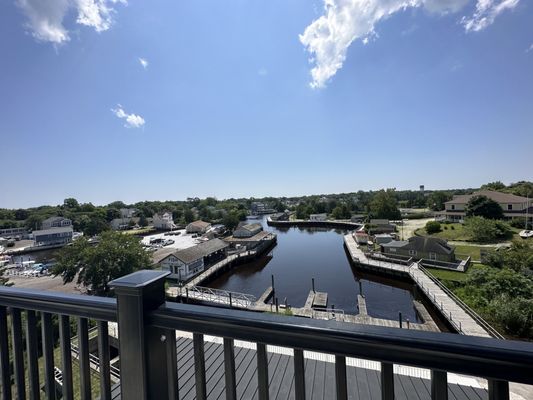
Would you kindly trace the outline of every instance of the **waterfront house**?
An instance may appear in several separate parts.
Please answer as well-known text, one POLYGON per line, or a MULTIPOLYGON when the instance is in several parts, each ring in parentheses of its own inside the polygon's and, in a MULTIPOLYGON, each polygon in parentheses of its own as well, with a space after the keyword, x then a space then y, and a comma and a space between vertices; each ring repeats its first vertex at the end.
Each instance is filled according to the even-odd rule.
POLYGON ((287 212, 276 213, 270 216, 270 219, 273 221, 288 221, 289 219, 290 213, 286 211, 287 212))
POLYGON ((15 228, 8 228, 0 229, 0 236, 5 238, 9 238, 19 236, 22 238, 24 238, 28 236, 28 232, 26 228, 24 227, 17 227, 15 228))
POLYGON ((257 234, 263 230, 262 224, 258 223, 253 223, 251 224, 245 224, 238 226, 233 233, 233 237, 238 238, 249 238, 257 234))
POLYGON ((375 243, 379 245, 389 243, 395 240, 397 238, 393 235, 389 234, 377 234, 373 236, 374 240, 374 244, 375 243))
POLYGON ((388 243, 381 244, 381 250, 383 254, 411 257, 418 260, 421 259, 425 259, 434 261, 455 262, 455 248, 447 243, 445 240, 439 238, 415 236, 406 241, 397 241, 395 240, 388 243))
POLYGON ((113 219, 110 223, 111 228, 114 230, 124 230, 128 229, 132 226, 138 225, 140 218, 138 217, 124 217, 120 218, 117 218, 113 219))
POLYGON ((191 233, 203 234, 207 232, 211 227, 211 223, 205 222, 201 220, 197 220, 197 221, 192 222, 186 226, 186 232, 193 234, 191 233))
POLYGON ((51 217, 44 220, 41 225, 41 229, 43 230, 47 230, 52 228, 65 227, 72 226, 72 222, 70 219, 59 216, 54 216, 56 217, 51 217))
POLYGON ((484 196, 498 203, 502 207, 504 218, 508 219, 517 218, 524 218, 527 216, 529 220, 533 220, 533 200, 525 197, 518 196, 511 194, 488 190, 481 190, 468 195, 456 195, 449 201, 444 203, 446 209, 437 213, 437 217, 448 221, 459 222, 463 222, 466 215, 465 209, 469 201, 476 196, 484 196))
POLYGON ((133 218, 137 210, 133 208, 122 208, 119 210, 120 214, 120 218, 133 218))
POLYGON ((204 270, 205 266, 219 260, 225 256, 225 252, 229 245, 221 239, 213 239, 194 246, 174 252, 161 259, 158 263, 162 270, 172 272, 168 279, 177 280, 187 280, 204 270))
POLYGON ((327 219, 327 214, 325 213, 322 213, 318 214, 310 214, 309 220, 312 221, 326 221, 327 219))
POLYGON ((35 246, 45 246, 66 245, 72 241, 73 234, 73 230, 72 226, 64 226, 62 227, 54 227, 49 229, 37 230, 32 232, 33 237, 35 246))
POLYGON ((153 224, 154 228, 161 230, 168 230, 175 229, 176 225, 174 224, 173 217, 171 212, 165 212, 161 213, 157 213, 153 215, 153 224))
POLYGON ((276 210, 270 208, 265 204, 261 202, 252 202, 251 207, 251 211, 252 215, 258 215, 275 213, 276 210))

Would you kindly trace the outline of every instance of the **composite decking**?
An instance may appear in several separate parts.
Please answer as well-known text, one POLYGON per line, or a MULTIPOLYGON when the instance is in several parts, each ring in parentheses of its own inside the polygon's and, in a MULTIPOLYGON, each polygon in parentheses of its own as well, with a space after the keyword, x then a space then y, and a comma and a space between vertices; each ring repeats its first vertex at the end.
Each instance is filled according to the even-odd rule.
MULTIPOLYGON (((335 379, 335 364, 331 362, 305 357, 305 368, 306 400, 327 400, 336 398, 335 379)), ((294 372, 292 355, 273 351, 268 351, 269 391, 271 400, 285 400, 294 399, 294 372)), ((237 398, 243 400, 258 399, 256 357, 255 349, 235 345, 235 358, 237 398)), ((347 361, 348 398, 352 400, 381 400, 380 372, 376 369, 351 366, 347 361)), ((225 399, 224 359, 223 346, 219 343, 205 340, 205 361, 208 399, 225 399)), ((196 398, 195 388, 193 347, 192 340, 186 337, 177 337, 179 398, 183 400, 191 400, 196 398)), ((395 400, 430 400, 430 380, 422 378, 399 374, 395 374, 395 400)), ((449 400, 488 400, 487 390, 481 388, 449 383, 448 388, 449 400)), ((120 384, 113 387, 113 399, 120 399, 120 384)))

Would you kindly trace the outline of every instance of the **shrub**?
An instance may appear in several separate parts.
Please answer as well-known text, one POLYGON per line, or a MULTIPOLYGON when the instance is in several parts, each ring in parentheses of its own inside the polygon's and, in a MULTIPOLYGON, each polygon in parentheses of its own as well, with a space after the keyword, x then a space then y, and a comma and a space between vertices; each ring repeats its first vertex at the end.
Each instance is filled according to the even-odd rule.
POLYGON ((436 233, 441 231, 441 226, 439 222, 435 221, 428 221, 426 224, 426 231, 429 235, 430 234, 436 233))
POLYGON ((474 217, 467 218, 464 225, 465 229, 470 235, 474 241, 483 242, 489 242, 510 237, 512 233, 508 225, 500 221, 491 220, 476 216, 474 217))
POLYGON ((450 228, 451 230, 455 230, 455 226, 451 225, 450 228))
POLYGON ((445 224, 443 227, 444 230, 447 230, 448 228, 445 224))

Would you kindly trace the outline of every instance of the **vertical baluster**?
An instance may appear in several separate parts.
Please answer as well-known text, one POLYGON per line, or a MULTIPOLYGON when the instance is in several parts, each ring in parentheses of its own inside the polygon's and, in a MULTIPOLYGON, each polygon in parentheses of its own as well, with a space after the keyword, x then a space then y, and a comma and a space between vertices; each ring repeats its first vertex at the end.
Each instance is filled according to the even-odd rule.
POLYGON ((167 367, 168 396, 169 400, 179 400, 179 392, 177 368, 177 356, 176 333, 174 330, 167 330, 165 334, 166 338, 167 367))
POLYGON ((304 357, 303 350, 299 349, 294 349, 294 367, 295 389, 295 400, 305 400, 305 382, 304 357))
POLYGON ((72 367, 72 358, 70 320, 68 315, 59 315, 59 326, 60 342, 62 366, 62 394, 64 400, 73 400, 73 390, 72 367))
POLYGON ((88 331, 88 320, 85 318, 78 318, 78 352, 80 372, 80 396, 82 400, 90 400, 91 398, 90 364, 89 354, 88 331))
POLYGON ((431 370, 431 396, 432 400, 448 400, 447 374, 447 372, 445 371, 431 370))
POLYGON ((55 384, 54 367, 53 342, 53 332, 52 317, 50 313, 43 312, 41 315, 42 341, 42 347, 44 364, 45 382, 45 391, 47 399, 55 400, 56 396, 55 384))
POLYGON ((7 314, 7 310, 5 306, 0 306, 0 371, 2 390, 2 399, 11 400, 11 376, 10 367, 9 352, 8 335, 7 314))
POLYGON ((36 313, 32 310, 28 310, 27 313, 26 335, 27 343, 28 370, 29 380, 29 392, 31 400, 40 400, 39 370, 38 367, 38 335, 36 321, 36 313))
POLYGON ((381 363, 381 384, 382 400, 394 400, 394 381, 393 364, 387 363, 381 363))
POLYGON ((103 400, 111 400, 111 391, 110 368, 109 338, 108 335, 108 325, 106 321, 97 321, 98 333, 98 351, 99 361, 100 383, 100 398, 103 400))
POLYGON ((236 400, 237 397, 236 390, 235 361, 234 357, 234 343, 233 339, 228 338, 224 338, 224 358, 225 376, 226 398, 228 400, 236 400))
POLYGON ((348 396, 347 395, 347 386, 346 363, 346 359, 344 356, 340 356, 336 355, 335 358, 335 366, 336 388, 337 400, 347 400, 348 396))
POLYGON ((23 342, 21 312, 18 308, 11 309, 12 327, 13 357, 16 392, 18 400, 25 400, 26 398, 25 378, 24 365, 23 342))
POLYGON ((509 384, 507 381, 495 380, 488 380, 488 384, 489 400, 509 400, 509 384))
POLYGON ((257 362, 258 384, 259 400, 268 400, 269 396, 269 388, 268 365, 268 361, 266 345, 262 343, 257 343, 257 353, 256 351, 257 362))
POLYGON ((204 400, 207 398, 206 389, 206 378, 205 365, 204 342, 204 338, 202 334, 193 333, 193 337, 194 353, 195 375, 196 397, 199 400, 204 400))

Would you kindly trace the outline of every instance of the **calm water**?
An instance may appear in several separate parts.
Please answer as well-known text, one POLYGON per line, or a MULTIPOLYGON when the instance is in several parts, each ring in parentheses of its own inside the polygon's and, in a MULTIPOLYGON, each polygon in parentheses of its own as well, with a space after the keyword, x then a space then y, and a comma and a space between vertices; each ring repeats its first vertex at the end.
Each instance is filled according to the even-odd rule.
POLYGON ((413 293, 410 285, 358 273, 351 266, 343 246, 343 231, 314 228, 301 228, 279 229, 268 227, 263 219, 263 227, 278 234, 278 243, 271 253, 251 263, 241 265, 212 282, 209 286, 232 291, 252 294, 258 297, 271 285, 271 275, 274 274, 276 293, 281 303, 286 298, 289 305, 302 308, 311 289, 311 278, 315 278, 315 290, 328 293, 328 306, 343 309, 346 313, 357 314, 357 296, 360 292, 360 286, 366 298, 368 311, 371 316, 388 319, 398 319, 398 311, 411 321, 419 321, 413 306, 413 293))

